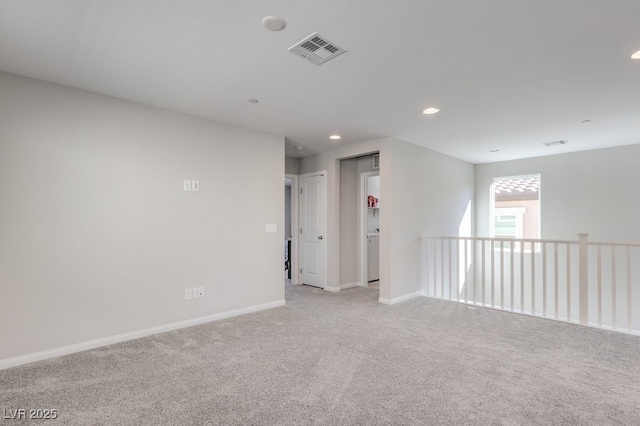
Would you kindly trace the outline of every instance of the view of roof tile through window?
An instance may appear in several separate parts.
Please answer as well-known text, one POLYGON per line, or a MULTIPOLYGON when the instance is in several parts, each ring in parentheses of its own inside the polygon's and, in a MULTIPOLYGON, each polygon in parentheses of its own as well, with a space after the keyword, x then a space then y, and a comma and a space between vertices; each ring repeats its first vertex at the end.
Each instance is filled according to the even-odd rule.
POLYGON ((494 191, 496 195, 506 195, 511 194, 516 195, 521 194, 519 195, 538 194, 540 187, 540 179, 537 175, 533 177, 528 177, 512 179, 502 179, 494 181, 494 191))

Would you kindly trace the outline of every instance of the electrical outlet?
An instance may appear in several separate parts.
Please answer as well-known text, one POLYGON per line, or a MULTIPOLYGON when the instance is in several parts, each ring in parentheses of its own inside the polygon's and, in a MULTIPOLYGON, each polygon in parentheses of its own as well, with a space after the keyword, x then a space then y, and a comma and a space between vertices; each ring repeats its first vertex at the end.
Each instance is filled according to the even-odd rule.
POLYGON ((184 300, 191 300, 192 298, 192 289, 188 288, 189 289, 185 289, 184 294, 184 300))
POLYGON ((192 189, 192 184, 190 180, 184 180, 183 183, 183 190, 186 191, 191 191, 192 189))
POLYGON ((193 288, 194 299, 195 298, 197 298, 204 297, 204 287, 196 287, 198 288, 193 288))

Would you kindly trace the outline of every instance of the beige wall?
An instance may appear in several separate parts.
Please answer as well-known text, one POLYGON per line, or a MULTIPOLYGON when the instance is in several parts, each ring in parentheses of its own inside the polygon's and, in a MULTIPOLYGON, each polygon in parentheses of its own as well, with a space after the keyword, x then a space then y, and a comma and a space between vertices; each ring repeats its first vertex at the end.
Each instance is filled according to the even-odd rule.
POLYGON ((0 362, 7 359, 140 330, 236 310, 284 302, 282 255, 284 139, 31 79, 0 73, 0 300, 0 362), (184 288, 204 286, 206 297, 184 302, 184 288), (201 192, 183 192, 183 179, 200 180, 201 192), (265 233, 265 223, 277 223, 278 233, 265 233))

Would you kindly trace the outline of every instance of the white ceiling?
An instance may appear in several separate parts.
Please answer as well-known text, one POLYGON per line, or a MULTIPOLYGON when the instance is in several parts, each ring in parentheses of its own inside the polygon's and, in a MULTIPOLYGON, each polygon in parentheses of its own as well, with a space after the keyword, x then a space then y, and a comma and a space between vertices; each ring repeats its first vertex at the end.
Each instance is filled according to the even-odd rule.
POLYGON ((378 137, 391 136, 471 162, 478 163, 640 143, 640 61, 629 56, 640 49, 640 0, 359 0, 1 0, 0 5, 0 70, 45 80, 283 136, 287 142, 287 155, 303 156, 378 137), (316 31, 349 51, 318 67, 287 51, 290 46, 316 31), (284 18, 287 27, 278 33, 266 30, 260 20, 269 14, 284 18), (431 117, 420 113, 427 106, 437 106, 442 112, 431 117), (541 143, 567 139, 568 145, 547 147, 541 143), (329 134, 341 133, 342 141, 329 141, 329 134), (305 147, 304 152, 293 149, 296 144, 305 147))

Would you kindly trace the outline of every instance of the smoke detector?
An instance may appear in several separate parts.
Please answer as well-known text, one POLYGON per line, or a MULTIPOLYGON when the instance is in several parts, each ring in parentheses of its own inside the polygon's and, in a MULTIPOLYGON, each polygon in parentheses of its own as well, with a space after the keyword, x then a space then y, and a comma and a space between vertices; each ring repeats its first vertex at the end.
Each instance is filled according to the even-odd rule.
POLYGON ((262 25, 267 29, 273 31, 279 31, 285 28, 286 24, 286 23, 282 18, 274 16, 267 16, 262 19, 262 25))
POLYGON ((317 33, 314 33, 289 48, 288 51, 304 58, 313 64, 320 65, 346 52, 347 50, 330 41, 329 39, 317 33))

